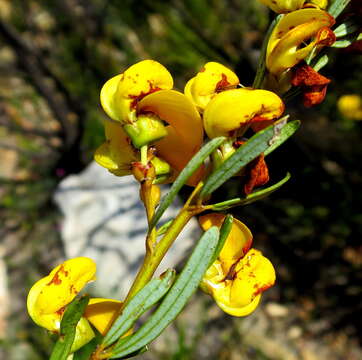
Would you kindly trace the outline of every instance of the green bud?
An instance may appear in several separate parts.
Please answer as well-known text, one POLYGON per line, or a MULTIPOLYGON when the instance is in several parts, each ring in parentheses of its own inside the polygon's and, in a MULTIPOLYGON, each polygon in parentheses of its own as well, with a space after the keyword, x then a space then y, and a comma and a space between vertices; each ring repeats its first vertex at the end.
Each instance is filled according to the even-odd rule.
POLYGON ((167 135, 167 131, 161 120, 155 115, 151 114, 142 114, 137 117, 137 121, 131 124, 126 124, 123 128, 124 130, 130 138, 134 147, 136 148, 140 148, 145 145, 151 144, 161 139, 167 135))

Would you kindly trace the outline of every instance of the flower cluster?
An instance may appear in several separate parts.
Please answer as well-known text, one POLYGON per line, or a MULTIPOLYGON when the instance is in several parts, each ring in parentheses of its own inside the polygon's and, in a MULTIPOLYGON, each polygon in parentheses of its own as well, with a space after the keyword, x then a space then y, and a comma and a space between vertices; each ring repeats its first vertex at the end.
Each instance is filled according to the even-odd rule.
MULTIPOLYGON (((251 248, 252 242, 252 235, 248 227, 238 220, 234 219, 231 230, 221 251, 218 258, 210 267, 207 271, 201 284, 201 288, 207 293, 211 295, 222 310, 234 316, 244 316, 248 315, 255 310, 259 303, 262 292, 274 285, 275 279, 275 271, 270 261, 263 256, 261 252, 255 249, 251 248)), ((225 215, 214 213, 199 217, 199 221, 203 229, 206 230, 212 226, 221 227, 225 215)))
MULTIPOLYGON (((59 333, 60 329, 60 323, 66 306, 73 300, 86 284, 95 279, 96 265, 91 259, 84 257, 78 257, 66 261, 52 270, 49 275, 36 282, 29 291, 27 302, 28 313, 36 324, 54 333, 59 333)), ((91 298, 88 304, 83 317, 77 324, 75 338, 72 347, 71 352, 75 351, 90 341, 95 335, 90 323, 103 335, 106 333, 119 313, 122 303, 118 300, 98 298, 91 298)))
MULTIPOLYGON (((320 103, 324 98, 329 80, 314 69, 311 61, 322 48, 333 44, 337 38, 331 28, 336 21, 326 10, 327 0, 259 0, 280 14, 269 32, 253 87, 243 86, 237 74, 227 67, 217 62, 208 62, 187 82, 183 92, 175 90, 172 76, 164 66, 153 60, 140 61, 106 82, 101 91, 100 98, 102 106, 109 118, 105 122, 105 141, 95 152, 95 161, 116 176, 133 175, 140 184, 140 198, 145 205, 149 227, 146 239, 146 252, 143 264, 124 302, 100 298, 90 299, 86 309, 76 328, 76 335, 71 351, 75 351, 95 337, 94 327, 101 334, 105 335, 123 308, 151 278, 172 243, 190 219, 206 210, 225 210, 208 202, 212 192, 202 194, 213 175, 227 181, 232 175, 237 177, 245 195, 244 200, 249 200, 249 195, 259 198, 260 192, 253 194, 253 189, 269 182, 269 171, 264 158, 271 146, 270 142, 240 165, 229 177, 220 176, 233 160, 244 152, 237 150, 247 142, 251 148, 256 144, 248 140, 249 136, 260 139, 272 130, 261 131, 279 119, 286 109, 283 99, 293 87, 302 91, 304 105, 308 107, 320 103), (161 197, 159 183, 172 183, 183 169, 189 179, 180 180, 195 188, 176 218, 162 230, 156 227, 159 217, 155 213, 161 197), (200 149, 208 138, 214 147, 205 155, 200 149), (194 167, 184 168, 197 153, 194 167), (156 237, 165 234, 159 241, 156 237), (234 154, 233 159, 225 163, 234 154)), ((211 257, 205 259, 203 271, 208 267, 200 285, 203 291, 211 295, 222 310, 234 316, 245 316, 256 310, 263 292, 274 285, 276 276, 273 264, 259 251, 252 248, 252 234, 246 225, 234 218, 228 237, 216 260, 210 265, 211 257)), ((66 261, 54 269, 49 275, 35 283, 29 293, 27 304, 29 314, 37 324, 59 334, 61 321, 66 307, 87 283, 95 279, 96 266, 91 259, 80 257, 66 261)), ((348 96, 340 99, 339 106, 342 112, 354 119, 361 119, 361 98, 348 96), (357 112, 347 112, 352 101, 357 112)), ((218 213, 209 213, 200 217, 199 221, 204 231, 214 226, 221 228, 226 216, 218 213)), ((272 129, 277 137, 280 123, 286 124, 286 117, 272 129)), ((168 197, 176 196, 176 191, 168 197)))

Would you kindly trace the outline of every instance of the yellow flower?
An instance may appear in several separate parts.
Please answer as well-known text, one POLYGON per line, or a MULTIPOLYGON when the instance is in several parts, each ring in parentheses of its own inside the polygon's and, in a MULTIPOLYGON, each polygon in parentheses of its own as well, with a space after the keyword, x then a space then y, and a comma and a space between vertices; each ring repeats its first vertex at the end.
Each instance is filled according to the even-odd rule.
MULTIPOLYGON (((201 283, 201 288, 213 297, 220 308, 227 313, 234 316, 246 316, 255 310, 260 301, 262 292, 274 285, 275 281, 275 271, 270 261, 263 256, 261 252, 255 249, 251 249, 252 239, 252 235, 249 229, 242 223, 235 218, 230 233, 218 258, 210 267, 207 271, 201 283)), ((203 216, 199 218, 200 224, 205 231, 212 226, 221 226, 225 216, 221 214, 214 213, 203 216)))
POLYGON ((261 2, 272 9, 274 11, 278 13, 284 13, 294 11, 302 8, 305 4, 309 5, 313 4, 319 7, 320 8, 325 8, 328 4, 328 0, 309 0, 311 1, 305 0, 258 0, 261 2))
POLYGON ((205 110, 203 118, 205 130, 210 139, 219 136, 237 136, 239 132, 243 132, 247 125, 251 124, 256 131, 269 124, 271 121, 280 117, 284 110, 284 105, 281 99, 277 95, 272 92, 265 90, 245 88, 224 91, 218 94, 210 101, 205 110))
MULTIPOLYGON (((182 170, 195 153, 199 150, 203 142, 203 128, 200 116, 193 103, 183 94, 172 89, 173 85, 173 80, 167 69, 157 62, 150 60, 144 60, 130 67, 122 74, 116 76, 106 82, 101 91, 101 101, 104 111, 114 120, 112 124, 106 123, 106 142, 96 151, 95 158, 98 163, 118 175, 126 175, 130 173, 130 162, 140 161, 140 154, 135 150, 149 143, 156 148, 155 161, 156 174, 160 175, 157 171, 157 167, 162 168, 163 176, 170 165, 177 173, 182 170)), ((201 170, 194 177, 191 183, 196 182, 200 175, 201 170)))
POLYGON ((235 88, 239 83, 239 79, 235 73, 223 65, 215 62, 207 62, 197 75, 188 81, 184 90, 185 95, 192 100, 200 112, 203 112, 205 108, 212 98, 218 93, 227 89, 235 88))
MULTIPOLYGON (((79 257, 68 260, 61 264, 51 271, 49 275, 36 282, 29 291, 27 302, 28 313, 35 323, 53 332, 59 333, 60 329, 60 324, 65 308, 77 295, 82 288, 89 282, 95 279, 96 265, 91 259, 84 257, 79 257)), ((95 335, 93 330, 88 321, 89 320, 97 329, 100 333, 104 334, 109 328, 120 310, 121 302, 109 299, 91 299, 84 315, 78 323, 76 329, 75 339, 72 346, 71 352, 75 351, 90 341, 95 335), (96 302, 98 307, 93 307, 96 302)))
POLYGON ((337 105, 337 106, 340 112, 346 117, 353 120, 362 120, 362 99, 360 95, 354 94, 349 94, 341 96, 338 100, 337 105))
POLYGON ((94 155, 95 161, 100 165, 108 169, 109 171, 118 176, 122 176, 131 174, 131 163, 139 159, 135 150, 131 145, 128 136, 123 130, 121 125, 114 122, 107 121, 104 125, 105 127, 105 134, 106 140, 96 151, 94 155))
POLYGON ((270 37, 267 48, 266 61, 266 65, 270 73, 276 76, 280 76, 285 71, 294 66, 308 56, 312 50, 331 45, 335 40, 335 36, 333 32, 330 28, 335 22, 334 18, 326 12, 318 9, 310 8, 306 8, 286 14, 279 22, 274 29, 270 37))

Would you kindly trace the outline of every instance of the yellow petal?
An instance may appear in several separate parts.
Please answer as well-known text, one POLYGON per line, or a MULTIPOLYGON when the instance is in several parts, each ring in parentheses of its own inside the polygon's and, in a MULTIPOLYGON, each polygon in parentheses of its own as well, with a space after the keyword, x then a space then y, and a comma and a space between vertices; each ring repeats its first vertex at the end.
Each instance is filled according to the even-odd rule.
POLYGON ((83 287, 89 282, 94 279, 96 270, 96 265, 93 260, 85 257, 80 257, 71 259, 58 266, 46 277, 47 281, 41 283, 41 290, 36 282, 35 288, 38 293, 34 303, 33 304, 40 314, 51 314, 58 311, 71 302, 83 287))
POLYGON ((103 86, 100 93, 100 101, 103 108, 106 113, 111 119, 120 121, 121 118, 115 103, 118 84, 123 75, 120 74, 113 77, 106 82, 103 86))
POLYGON ((328 0, 310 0, 310 3, 317 5, 319 8, 324 9, 328 6, 328 0))
POLYGON ((117 317, 119 315, 122 304, 122 302, 117 300, 108 299, 100 298, 91 298, 89 302, 84 315, 93 326, 104 336, 110 328, 117 317))
POLYGON ((218 93, 226 89, 235 88, 239 83, 239 79, 235 73, 223 65, 216 62, 207 62, 199 73, 186 84, 184 91, 185 95, 193 101, 197 107, 199 111, 203 111, 212 98, 218 93))
POLYGON ((274 285, 275 281, 275 271, 273 266, 267 258, 263 256, 261 252, 255 249, 251 249, 238 263, 235 268, 236 276, 232 281, 230 293, 230 303, 236 306, 245 306, 249 304, 254 300, 256 296, 260 294, 267 289, 274 285))
POLYGON ((40 293, 44 288, 51 280, 50 276, 41 279, 34 284, 30 290, 27 299, 27 309, 30 316, 34 322, 38 325, 51 331, 58 331, 60 328, 60 323, 62 315, 61 311, 48 314, 44 314, 39 308, 36 304, 37 299, 40 293))
POLYGON ((282 18, 274 29, 271 35, 268 43, 266 59, 266 65, 268 69, 272 74, 279 75, 284 71, 292 67, 307 57, 315 46, 323 42, 321 38, 326 36, 324 29, 332 26, 335 22, 334 18, 326 12, 318 9, 310 8, 306 8, 289 13, 282 18), (309 44, 303 47, 303 43, 309 44))
POLYGON ((277 13, 284 13, 297 10, 298 9, 302 8, 302 7, 306 1, 307 0, 259 0, 259 1, 267 6, 277 13))
POLYGON ((228 304, 223 302, 221 299, 215 298, 215 300, 218 305, 224 312, 229 314, 233 316, 239 317, 246 316, 253 312, 257 307, 259 303, 261 298, 261 294, 258 294, 250 304, 241 307, 237 306, 228 305, 228 304))
POLYGON ((148 94, 163 89, 170 89, 174 86, 172 77, 166 68, 158 62, 151 60, 145 60, 135 64, 130 67, 122 74, 116 76, 106 82, 101 91, 101 103, 105 111, 113 120, 117 120, 123 123, 133 123, 136 119, 136 108, 138 101, 148 94))
POLYGON ((203 130, 201 118, 195 107, 189 99, 182 93, 172 90, 160 90, 160 91, 150 94, 143 98, 139 103, 137 107, 137 112, 151 112, 155 114, 162 120, 169 124, 166 128, 168 135, 156 143, 157 155, 159 155, 171 165, 176 171, 181 171, 196 152, 198 152, 203 142, 203 130))
MULTIPOLYGON (((253 237, 252 234, 247 226, 238 220, 234 218, 231 230, 221 251, 218 258, 222 265, 224 274, 224 278, 227 275, 231 267, 237 260, 241 258, 247 253, 251 246, 253 237)), ((205 232, 207 230, 212 226, 216 226, 220 228, 225 218, 225 215, 217 213, 212 213, 199 217, 199 222, 205 232)))
POLYGON ((233 136, 241 128, 255 119, 272 120, 280 117, 284 110, 284 105, 282 101, 276 94, 266 90, 244 88, 225 91, 219 94, 212 99, 206 108, 204 114, 204 125, 207 135, 211 138, 219 136, 233 136))
POLYGON ((95 336, 94 332, 89 323, 83 316, 78 323, 76 327, 76 331, 74 340, 72 346, 70 350, 70 354, 76 351, 93 339, 95 336))
POLYGON ((138 158, 134 148, 130 144, 129 139, 119 124, 108 121, 105 124, 105 128, 106 142, 101 145, 96 151, 94 155, 94 158, 96 162, 118 176, 122 176, 131 174, 131 163, 138 160, 138 158))

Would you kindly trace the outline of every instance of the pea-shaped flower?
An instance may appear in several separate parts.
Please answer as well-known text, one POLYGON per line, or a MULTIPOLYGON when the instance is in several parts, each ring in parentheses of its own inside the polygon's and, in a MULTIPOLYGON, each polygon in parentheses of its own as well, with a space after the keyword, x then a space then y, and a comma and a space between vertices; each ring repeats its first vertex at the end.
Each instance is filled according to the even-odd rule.
POLYGON ((324 46, 330 46, 335 40, 335 36, 333 32, 330 28, 335 22, 334 18, 326 12, 315 8, 306 8, 289 13, 283 16, 274 29, 270 37, 267 48, 266 61, 266 65, 269 72, 275 76, 279 76, 285 71, 291 68, 303 60, 315 49, 319 49, 324 46))
MULTIPOLYGON (((61 320, 66 306, 73 300, 84 286, 89 282, 95 279, 96 265, 91 259, 84 257, 78 257, 66 261, 52 270, 49 275, 36 282, 29 291, 27 302, 28 313, 35 323, 55 333, 59 333, 61 320)), ((78 323, 76 329, 76 333, 71 352, 75 351, 91 340, 95 335, 93 330, 89 323, 90 322, 95 326, 100 333, 104 334, 110 327, 118 313, 122 304, 120 301, 108 299, 90 299, 84 315, 78 323)))
POLYGON ((258 0, 262 3, 269 7, 274 11, 278 13, 284 13, 294 11, 300 9, 306 4, 308 5, 312 4, 317 6, 320 8, 324 8, 328 5, 328 0, 258 0))
POLYGON ((123 73, 108 80, 101 90, 101 103, 103 108, 114 123, 110 125, 106 123, 106 142, 97 151, 95 157, 96 161, 118 175, 126 175, 130 173, 131 162, 140 160, 138 149, 147 144, 153 145, 156 150, 157 166, 161 165, 164 173, 169 165, 177 172, 181 171, 191 158, 201 147, 203 140, 203 130, 201 118, 194 104, 183 94, 172 89, 173 85, 173 80, 167 69, 156 61, 145 60, 131 66, 123 73))
POLYGON ((210 101, 205 110, 203 117, 205 131, 210 138, 221 136, 227 136, 232 137, 241 135, 247 126, 251 124, 254 130, 257 131, 268 125, 275 119, 279 118, 284 111, 284 104, 278 95, 270 91, 258 89, 244 88, 228 90, 218 94, 210 101))
MULTIPOLYGON (((227 313, 234 316, 245 316, 254 311, 259 304, 262 292, 263 292, 275 284, 275 271, 270 261, 263 256, 261 252, 255 249, 251 249, 252 239, 252 235, 249 229, 242 223, 235 218, 230 233, 218 258, 210 267, 205 274, 201 284, 202 289, 213 297, 220 308, 227 313)), ((225 215, 213 213, 199 218, 200 223, 205 231, 212 226, 221 227, 225 215)))
POLYGON ((214 62, 207 62, 196 76, 189 80, 186 85, 184 91, 185 95, 192 100, 200 112, 203 112, 205 108, 212 98, 220 92, 229 89, 235 88, 239 83, 239 79, 235 73, 220 63, 214 62))

